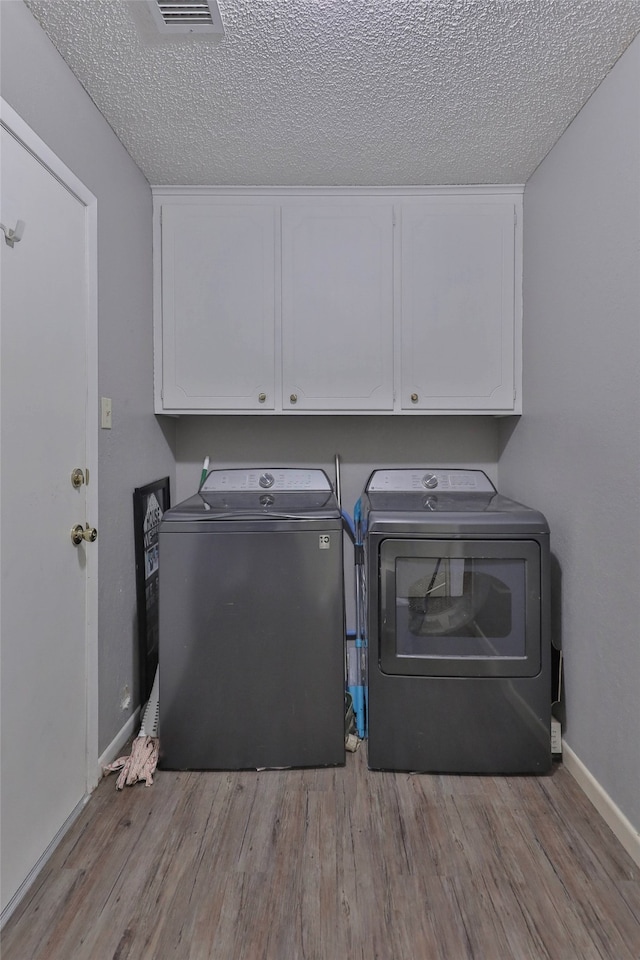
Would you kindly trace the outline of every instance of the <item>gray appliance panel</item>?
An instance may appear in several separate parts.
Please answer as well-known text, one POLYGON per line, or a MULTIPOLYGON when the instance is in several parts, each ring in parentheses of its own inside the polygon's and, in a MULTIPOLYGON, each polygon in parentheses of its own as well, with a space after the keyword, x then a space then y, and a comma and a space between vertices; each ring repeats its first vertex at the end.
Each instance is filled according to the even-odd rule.
POLYGON ((167 511, 162 520, 166 523, 180 523, 187 521, 209 524, 222 520, 244 520, 265 523, 269 521, 340 518, 340 512, 334 494, 324 492, 277 492, 235 491, 229 492, 198 493, 167 511))
POLYGON ((504 498, 500 498, 496 509, 479 512, 472 510, 446 510, 430 511, 417 506, 414 510, 408 502, 396 509, 373 509, 365 500, 364 513, 367 533, 382 533, 401 536, 505 536, 523 537, 549 533, 549 528, 545 517, 539 512, 504 498))
POLYGON ((242 514, 230 514, 223 517, 196 517, 185 514, 167 518, 167 513, 163 517, 161 529, 167 534, 186 533, 202 536, 210 535, 213 531, 244 533, 252 533, 259 535, 291 531, 292 529, 309 532, 323 530, 333 531, 335 536, 341 536, 342 520, 337 517, 319 515, 296 519, 286 515, 271 515, 259 518, 242 514))
POLYGON ((258 522, 236 531, 232 521, 162 524, 160 534, 160 723, 161 765, 174 769, 243 769, 343 765, 344 761, 344 614, 342 541, 339 522, 307 522, 305 530, 292 520, 284 530, 256 533, 264 527, 258 522))
POLYGON ((261 491, 270 490, 274 492, 289 491, 310 491, 330 493, 333 488, 324 470, 313 468, 287 468, 275 467, 260 468, 252 467, 250 468, 216 468, 209 471, 200 489, 204 493, 227 491, 261 491))
POLYGON ((550 681, 548 667, 536 679, 526 679, 383 676, 375 670, 370 671, 368 762, 371 769, 452 774, 514 775, 547 773, 552 765, 550 730, 550 681))
POLYGON ((366 492, 385 491, 410 492, 415 491, 447 492, 452 494, 465 495, 472 493, 490 495, 496 492, 494 486, 484 472, 476 469, 444 468, 394 468, 376 470, 371 475, 366 486, 366 492))

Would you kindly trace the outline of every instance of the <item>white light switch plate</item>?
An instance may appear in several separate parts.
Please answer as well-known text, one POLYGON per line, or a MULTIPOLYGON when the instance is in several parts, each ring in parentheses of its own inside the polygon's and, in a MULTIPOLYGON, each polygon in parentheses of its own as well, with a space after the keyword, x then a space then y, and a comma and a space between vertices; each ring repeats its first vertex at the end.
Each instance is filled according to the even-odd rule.
POLYGON ((101 427, 104 429, 112 429, 112 403, 111 398, 101 397, 101 427))

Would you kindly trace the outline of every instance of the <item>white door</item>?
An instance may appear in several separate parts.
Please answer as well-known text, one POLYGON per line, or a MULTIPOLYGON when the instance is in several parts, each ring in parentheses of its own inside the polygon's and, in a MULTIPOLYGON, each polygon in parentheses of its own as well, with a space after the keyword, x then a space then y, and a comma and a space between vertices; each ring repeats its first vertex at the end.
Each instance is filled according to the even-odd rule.
POLYGON ((95 470, 90 470, 89 485, 72 486, 72 470, 95 466, 94 442, 87 443, 96 384, 87 382, 95 353, 93 275, 91 260, 93 212, 58 179, 66 169, 3 103, 3 121, 57 168, 56 175, 5 128, 1 130, 0 222, 9 230, 24 221, 24 236, 10 247, 0 231, 1 305, 1 466, 0 489, 1 568, 1 784, 2 910, 11 901, 86 796, 98 765, 95 739, 95 542, 73 546, 70 533, 73 524, 96 523, 95 470))

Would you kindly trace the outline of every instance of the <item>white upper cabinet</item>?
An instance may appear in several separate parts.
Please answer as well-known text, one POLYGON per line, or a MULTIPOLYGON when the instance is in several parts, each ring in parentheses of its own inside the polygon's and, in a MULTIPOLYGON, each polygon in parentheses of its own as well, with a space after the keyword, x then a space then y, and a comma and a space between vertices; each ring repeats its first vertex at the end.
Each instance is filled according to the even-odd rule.
POLYGON ((514 411, 515 265, 516 210, 513 201, 432 198, 402 204, 401 251, 401 405, 404 410, 475 410, 514 411))
POLYGON ((389 203, 332 201, 285 204, 282 211, 282 333, 283 409, 303 411, 316 410, 393 410, 393 204, 389 203))
POLYGON ((161 407, 162 411, 275 409, 275 232, 277 207, 272 204, 215 201, 198 203, 164 204, 161 213, 161 344, 162 364, 161 407))
POLYGON ((300 415, 305 413, 494 414, 520 413, 521 350, 522 190, 514 187, 404 188, 154 188, 154 332, 156 413, 222 412, 300 415))

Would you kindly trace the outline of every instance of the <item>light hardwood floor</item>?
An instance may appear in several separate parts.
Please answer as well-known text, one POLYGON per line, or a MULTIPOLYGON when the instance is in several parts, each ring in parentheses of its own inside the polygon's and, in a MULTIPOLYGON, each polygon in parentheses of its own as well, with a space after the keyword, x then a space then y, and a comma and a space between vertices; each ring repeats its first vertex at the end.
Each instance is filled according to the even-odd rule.
POLYGON ((102 781, 83 812, 2 934, 2 960, 300 960, 638 960, 640 956, 640 872, 566 770, 557 765, 548 777, 459 777, 368 772, 364 747, 338 769, 227 773, 159 773, 153 787, 135 786, 116 794, 114 775, 102 781))

